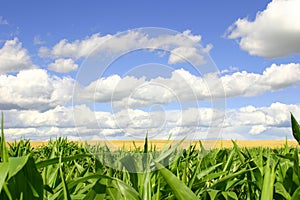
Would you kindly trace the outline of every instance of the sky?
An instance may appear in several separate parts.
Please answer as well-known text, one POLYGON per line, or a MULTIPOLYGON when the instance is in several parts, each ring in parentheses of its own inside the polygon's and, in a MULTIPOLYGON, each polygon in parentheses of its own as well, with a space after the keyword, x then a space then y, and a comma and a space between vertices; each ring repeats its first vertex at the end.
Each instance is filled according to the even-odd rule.
POLYGON ((300 120, 299 86, 300 78, 300 25, 300 0, 271 0, 185 1, 89 1, 5 1, 1 0, 0 15, 0 107, 4 114, 6 140, 25 138, 33 140, 45 140, 61 136, 76 140, 109 139, 143 139, 148 132, 150 139, 180 138, 197 139, 279 140, 287 138, 292 139, 290 124, 290 111, 300 120))

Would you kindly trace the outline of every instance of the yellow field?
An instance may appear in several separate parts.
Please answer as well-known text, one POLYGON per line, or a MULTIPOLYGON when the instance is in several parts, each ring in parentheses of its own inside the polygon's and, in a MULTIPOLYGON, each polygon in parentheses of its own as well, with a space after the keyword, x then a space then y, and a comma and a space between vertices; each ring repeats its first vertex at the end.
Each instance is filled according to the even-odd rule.
MULTIPOLYGON (((282 147, 284 146, 286 141, 284 140, 240 140, 236 141, 239 146, 240 147, 266 147, 275 148, 282 147)), ((107 144, 110 148, 115 149, 124 147, 127 149, 133 149, 135 148, 133 142, 138 147, 143 148, 144 142, 144 140, 112 140, 108 141, 90 141, 87 143, 94 144, 107 144)), ((202 141, 202 143, 205 147, 206 148, 210 149, 211 148, 221 148, 219 147, 231 148, 233 145, 231 141, 229 140, 218 141, 212 140, 205 140, 207 141, 202 141)), ((160 149, 166 145, 170 144, 172 145, 178 142, 176 141, 169 141, 169 142, 165 140, 153 140, 149 141, 149 146, 154 145, 155 145, 157 149, 160 149)), ((48 144, 46 143, 48 142, 31 141, 31 146, 35 147, 48 144)), ((190 145, 191 144, 199 144, 199 141, 186 141, 181 145, 183 148, 190 145)), ((288 144, 290 147, 298 145, 296 141, 292 140, 288 140, 288 144)))

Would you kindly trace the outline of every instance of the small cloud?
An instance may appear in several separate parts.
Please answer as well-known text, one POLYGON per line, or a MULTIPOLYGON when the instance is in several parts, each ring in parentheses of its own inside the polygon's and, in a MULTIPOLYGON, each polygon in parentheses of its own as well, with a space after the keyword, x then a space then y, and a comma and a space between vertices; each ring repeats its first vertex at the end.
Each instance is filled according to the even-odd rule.
POLYGON ((69 73, 69 72, 77 70, 78 66, 78 64, 74 63, 75 62, 71 59, 58 59, 53 63, 49 64, 48 68, 53 71, 61 73, 69 73))
POLYGON ((267 129, 268 131, 268 127, 266 127, 263 125, 254 125, 256 126, 252 126, 250 131, 249 132, 250 134, 257 135, 262 133, 266 131, 267 129))
POLYGON ((40 47, 38 51, 38 55, 42 58, 50 57, 48 56, 51 54, 49 48, 45 47, 40 47))
POLYGON ((4 17, 0 16, 0 25, 8 25, 9 23, 8 22, 4 17))
POLYGON ((225 74, 239 71, 239 68, 231 66, 227 69, 223 69, 225 70, 220 71, 220 74, 225 74))
POLYGON ((45 44, 45 41, 41 40, 40 36, 35 36, 33 41, 35 45, 41 45, 45 44))

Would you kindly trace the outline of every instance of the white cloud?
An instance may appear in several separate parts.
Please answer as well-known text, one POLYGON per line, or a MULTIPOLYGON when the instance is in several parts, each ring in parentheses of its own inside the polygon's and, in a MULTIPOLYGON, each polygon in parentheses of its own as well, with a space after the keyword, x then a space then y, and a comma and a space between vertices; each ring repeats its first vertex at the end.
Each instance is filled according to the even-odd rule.
POLYGON ((41 47, 39 50, 39 55, 42 57, 46 57, 50 56, 57 57, 70 57, 76 59, 78 59, 82 57, 87 57, 90 53, 92 51, 106 40, 111 38, 112 36, 108 34, 109 35, 102 36, 99 34, 93 34, 93 35, 82 40, 76 40, 70 43, 67 39, 64 39, 60 41, 51 49, 49 49, 45 47, 41 47))
POLYGON ((231 66, 227 69, 225 69, 221 71, 220 72, 221 75, 225 74, 239 71, 240 70, 236 67, 231 66))
POLYGON ((171 55, 169 57, 168 63, 170 64, 174 64, 183 62, 190 62, 197 66, 199 66, 205 63, 205 59, 203 55, 205 51, 208 52, 210 51, 211 47, 210 45, 208 48, 207 46, 207 50, 203 50, 203 52, 199 52, 199 51, 197 48, 193 47, 180 47, 176 48, 171 51, 171 55))
POLYGON ((247 18, 239 19, 235 22, 233 26, 229 28, 227 37, 231 39, 240 39, 239 44, 241 48, 247 51, 252 55, 256 55, 270 58, 279 57, 300 53, 300 25, 299 21, 300 17, 300 0, 274 0, 269 3, 266 9, 262 12, 258 12, 254 21, 249 21, 247 18))
POLYGON ((17 72, 24 69, 27 69, 37 67, 32 64, 32 63, 29 55, 27 50, 22 47, 22 43, 16 38, 12 39, 14 40, 7 40, 4 44, 0 50, 0 73, 15 72, 17 72))
POLYGON ((297 83, 299 83, 300 77, 299 79, 300 71, 300 64, 292 63, 288 64, 284 64, 278 65, 273 64, 269 67, 264 70, 261 80, 261 82, 266 84, 270 86, 270 90, 272 90, 272 91, 288 87, 297 83))
MULTIPOLYGON (((175 103, 179 106, 187 101, 211 101, 211 98, 225 98, 220 91, 223 87, 227 98, 239 96, 247 97, 254 96, 270 91, 277 91, 292 86, 296 86, 300 81, 300 64, 290 63, 291 64, 272 65, 265 70, 262 74, 249 73, 244 71, 231 74, 227 74, 219 77, 214 74, 207 75, 203 77, 196 76, 183 69, 176 70, 172 72, 169 78, 158 77, 147 81, 144 77, 138 78, 131 76, 122 77, 115 75, 100 79, 91 83, 87 87, 77 86, 81 89, 75 91, 75 102, 94 102, 108 103, 112 102, 113 107, 119 109, 128 107, 133 108, 148 106, 156 104, 175 103)), ((73 93, 73 87, 76 81, 69 77, 64 77, 50 76, 45 70, 39 69, 21 70, 17 75, 0 75, 0 90, 1 94, 0 101, 0 108, 5 110, 12 109, 28 109, 45 110, 56 107, 58 105, 64 106, 71 101, 73 93)))
POLYGON ((68 73, 72 71, 76 71, 78 68, 78 64, 74 63, 75 62, 71 59, 58 59, 56 60, 55 61, 55 62, 48 65, 48 68, 53 71, 61 73, 68 73))
POLYGON ((231 110, 227 111, 227 116, 231 116, 226 120, 225 127, 250 127, 249 134, 260 134, 269 130, 274 129, 288 128, 282 133, 287 134, 291 133, 290 126, 290 111, 298 118, 300 117, 300 105, 292 105, 294 104, 289 105, 277 102, 272 104, 268 107, 262 107, 256 108, 252 106, 245 107, 238 110, 231 110))
POLYGON ((231 75, 226 75, 221 78, 224 85, 225 91, 227 97, 240 96, 245 96, 245 97, 258 95, 268 91, 275 91, 291 86, 298 84, 300 81, 300 64, 296 63, 291 63, 287 64, 283 64, 279 65, 273 64, 270 67, 266 68, 262 74, 249 73, 245 71, 240 72, 236 72, 231 75))
POLYGON ((203 77, 194 75, 183 69, 176 70, 171 73, 171 77, 165 78, 159 77, 149 80, 142 78, 137 78, 129 76, 122 77, 115 75, 100 79, 92 83, 78 92, 80 99, 85 99, 90 101, 103 102, 112 102, 115 107, 136 107, 174 102, 181 103, 188 100, 209 101, 213 98, 224 98, 224 91, 222 94, 221 90, 224 89, 227 98, 239 96, 247 97, 256 96, 266 92, 280 90, 292 86, 296 86, 300 81, 300 64, 293 63, 279 65, 273 64, 264 70, 263 74, 251 73, 245 71, 228 74, 219 77, 215 74, 208 74, 203 77))
POLYGON ((0 75, 0 108, 3 110, 16 109, 20 110, 25 109, 29 109, 46 110, 50 108, 56 107, 58 105, 64 105, 71 101, 72 95, 73 79, 66 77, 61 78, 56 76, 50 76, 45 70, 39 69, 31 69, 27 70, 24 70, 15 75, 0 75))
POLYGON ((254 134, 255 135, 260 134, 267 130, 268 128, 263 125, 254 125, 256 126, 252 126, 250 131, 249 132, 250 134, 254 134))
POLYGON ((127 109, 114 113, 98 111, 93 111, 85 105, 78 105, 74 107, 70 107, 58 106, 50 110, 42 112, 42 111, 25 110, 21 111, 13 110, 5 111, 5 132, 8 139, 17 139, 21 137, 25 137, 37 140, 43 140, 58 136, 67 136, 76 139, 102 139, 114 137, 132 139, 143 139, 147 131, 151 139, 158 138, 166 138, 172 133, 174 138, 181 138, 186 136, 190 139, 199 139, 220 138, 222 133, 222 139, 249 139, 270 138, 283 139, 287 136, 292 137, 290 125, 290 112, 293 112, 297 119, 300 118, 300 105, 274 103, 267 107, 259 107, 249 106, 238 109, 230 109, 226 111, 227 118, 225 120, 224 127, 222 123, 218 124, 220 132, 214 134, 210 129, 215 127, 214 120, 222 120, 222 115, 213 115, 212 108, 190 108, 186 110, 146 111, 135 109, 127 109), (75 116, 75 122, 72 120, 75 116))
POLYGON ((191 31, 187 30, 182 33, 174 34, 166 34, 151 36, 145 33, 136 30, 134 31, 129 31, 122 34, 110 35, 110 34, 101 36, 100 34, 95 34, 82 40, 77 40, 70 42, 65 39, 60 41, 50 49, 46 47, 41 47, 38 54, 42 57, 66 57, 76 59, 89 56, 90 55, 99 56, 99 59, 108 56, 115 56, 133 50, 142 48, 147 49, 162 49, 170 52, 171 54, 169 59, 169 63, 173 64, 181 62, 185 59, 192 62, 196 65, 200 65, 206 62, 204 55, 209 52, 213 45, 208 45, 204 48, 200 47, 201 36, 191 34, 191 31))

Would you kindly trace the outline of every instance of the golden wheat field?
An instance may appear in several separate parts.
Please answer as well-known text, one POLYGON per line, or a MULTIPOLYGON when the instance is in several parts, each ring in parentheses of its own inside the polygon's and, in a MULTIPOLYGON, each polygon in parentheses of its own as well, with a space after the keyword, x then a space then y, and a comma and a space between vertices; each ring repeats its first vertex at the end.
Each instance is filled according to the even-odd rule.
MULTIPOLYGON (((112 148, 118 149, 119 148, 124 148, 129 150, 135 148, 135 146, 138 147, 143 148, 144 142, 144 140, 110 140, 108 141, 88 141, 89 144, 96 144, 101 145, 105 144, 112 148)), ((279 148, 284 146, 286 142, 285 140, 236 140, 238 141, 234 141, 240 146, 238 147, 260 147, 279 148)), ((225 148, 229 148, 233 147, 233 144, 231 140, 205 140, 201 141, 205 148, 221 148, 221 147, 225 148)), ((155 140, 150 140, 149 142, 151 146, 156 146, 157 150, 162 148, 166 145, 173 145, 180 141, 155 140)), ((48 145, 46 141, 31 141, 31 145, 32 147, 36 147, 44 145, 48 145)), ((200 141, 184 141, 181 146, 183 148, 187 147, 191 144, 197 144, 198 148, 199 147, 200 141)), ((291 148, 291 146, 296 146, 298 145, 296 141, 292 140, 287 140, 288 144, 291 148)))

